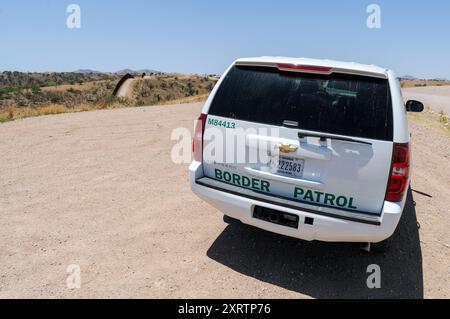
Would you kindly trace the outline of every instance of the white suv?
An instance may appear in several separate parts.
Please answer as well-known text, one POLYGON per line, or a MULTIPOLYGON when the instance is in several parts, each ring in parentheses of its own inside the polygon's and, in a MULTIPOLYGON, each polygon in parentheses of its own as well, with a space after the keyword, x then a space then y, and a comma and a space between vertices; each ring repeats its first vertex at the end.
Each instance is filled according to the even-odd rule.
POLYGON ((191 189, 200 197, 233 219, 273 232, 310 241, 377 243, 390 237, 396 229, 404 208, 410 181, 410 135, 407 122, 407 111, 421 112, 424 104, 410 100, 405 107, 399 82, 392 71, 375 66, 332 61, 277 57, 241 58, 234 62, 221 78, 205 104, 196 126, 194 138, 194 160, 189 168, 191 189))

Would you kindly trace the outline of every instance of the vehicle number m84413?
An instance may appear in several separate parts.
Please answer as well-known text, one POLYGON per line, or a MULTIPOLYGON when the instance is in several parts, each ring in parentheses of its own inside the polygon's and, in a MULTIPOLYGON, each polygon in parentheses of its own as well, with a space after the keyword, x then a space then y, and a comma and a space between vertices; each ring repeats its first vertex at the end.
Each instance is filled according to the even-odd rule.
POLYGON ((212 118, 208 118, 208 125, 214 126, 217 127, 222 127, 230 129, 234 129, 236 128, 236 124, 233 122, 222 120, 212 118))

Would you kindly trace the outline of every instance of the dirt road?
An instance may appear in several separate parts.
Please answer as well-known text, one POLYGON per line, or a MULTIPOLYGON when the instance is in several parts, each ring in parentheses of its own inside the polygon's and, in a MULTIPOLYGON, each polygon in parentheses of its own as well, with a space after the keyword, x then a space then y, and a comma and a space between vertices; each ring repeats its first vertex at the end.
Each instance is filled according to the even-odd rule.
POLYGON ((431 86, 427 87, 408 88, 403 90, 403 94, 406 99, 413 99, 421 101, 432 108, 436 111, 439 112, 443 111, 445 114, 450 116, 450 86, 431 86))
POLYGON ((120 109, 32 118, 0 124, 0 297, 130 297, 175 298, 179 297, 280 298, 367 298, 394 297, 415 298, 450 297, 449 273, 450 251, 450 201, 449 138, 416 124, 412 125, 415 155, 414 189, 422 193, 411 193, 418 206, 413 205, 411 196, 402 222, 388 253, 362 253, 355 244, 309 243, 279 236, 242 225, 225 225, 220 213, 194 196, 189 190, 187 179, 187 165, 174 165, 170 159, 171 145, 170 134, 173 128, 186 127, 190 129, 201 108, 200 104, 120 109), (382 271, 382 288, 371 290, 366 287, 367 266, 378 263, 382 271), (67 266, 79 264, 81 272, 81 289, 67 289, 67 266), (422 225, 418 231, 416 219, 422 225))

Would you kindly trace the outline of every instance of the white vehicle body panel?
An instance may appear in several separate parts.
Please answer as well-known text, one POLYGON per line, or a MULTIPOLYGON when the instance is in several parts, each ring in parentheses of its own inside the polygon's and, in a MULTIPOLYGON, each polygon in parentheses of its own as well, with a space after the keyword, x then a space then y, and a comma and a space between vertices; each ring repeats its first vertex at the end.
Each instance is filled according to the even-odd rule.
POLYGON ((198 179, 203 176, 203 171, 202 164, 194 161, 190 166, 189 171, 190 182, 192 191, 215 208, 225 213, 229 216, 239 220, 245 224, 250 225, 275 233, 308 241, 341 242, 364 242, 377 243, 390 237, 394 232, 399 222, 403 209, 403 203, 398 203, 384 202, 382 214, 377 224, 371 224, 358 221, 356 222, 336 217, 325 216, 306 212, 299 209, 291 209, 284 206, 280 206, 231 194, 200 185, 194 182, 198 179), (265 222, 252 217, 252 211, 256 205, 262 206, 297 215, 300 221, 298 229, 293 229, 265 222), (314 225, 305 225, 305 218, 314 218, 314 225))
MULTIPOLYGON (((205 151, 203 161, 203 169, 206 177, 215 178, 215 168, 225 172, 235 173, 250 178, 255 177, 270 182, 270 192, 275 195, 294 200, 294 191, 296 186, 308 191, 321 192, 343 196, 348 199, 352 198, 352 206, 356 210, 377 215, 381 213, 387 185, 392 154, 392 142, 378 141, 371 141, 373 145, 356 144, 338 141, 321 144, 318 138, 307 138, 303 141, 299 141, 296 130, 280 127, 280 137, 260 135, 246 135, 245 148, 246 154, 251 153, 251 147, 260 146, 255 152, 272 152, 276 144, 283 143, 298 147, 298 151, 284 156, 290 159, 299 159, 304 161, 303 175, 302 179, 291 178, 270 172, 267 164, 255 163, 232 163, 232 169, 226 169, 231 165, 214 162, 205 151), (365 184, 355 183, 355 180, 367 181, 365 184), (257 142, 250 142, 253 137, 257 142), (267 139, 267 144, 260 141, 267 139)), ((233 120, 237 127, 246 131, 251 131, 266 128, 269 132, 277 127, 262 124, 233 120)), ((227 129, 223 127, 219 128, 209 125, 207 121, 206 130, 213 128, 221 131, 224 137, 227 129)), ((227 121, 229 119, 209 115, 208 119, 227 121)), ((224 154, 232 154, 233 149, 225 149, 224 154)), ((323 194, 318 202, 325 204, 325 199, 323 194)), ((227 138, 224 147, 231 145, 227 138)), ((205 150, 209 142, 205 140, 205 150)), ((347 200, 347 207, 351 204, 347 200)))

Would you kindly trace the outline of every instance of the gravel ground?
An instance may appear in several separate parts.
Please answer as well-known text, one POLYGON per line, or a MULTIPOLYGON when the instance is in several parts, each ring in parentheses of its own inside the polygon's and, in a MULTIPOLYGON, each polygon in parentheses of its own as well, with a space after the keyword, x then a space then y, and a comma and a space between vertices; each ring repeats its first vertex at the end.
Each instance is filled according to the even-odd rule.
POLYGON ((406 298, 449 298, 450 224, 450 138, 416 123, 412 124, 415 167, 412 192, 401 224, 386 252, 362 253, 356 244, 310 243, 284 237, 239 224, 228 225, 222 222, 222 214, 200 200, 190 192, 187 180, 187 165, 175 165, 170 159, 171 148, 175 142, 170 140, 172 129, 178 127, 191 128, 201 108, 200 104, 119 109, 25 119, 0 125, 0 293, 1 298, 60 298, 80 297, 173 298, 359 298, 401 297, 406 298), (378 263, 382 272, 382 288, 371 290, 366 287, 367 266, 378 263), (80 265, 81 289, 67 289, 67 267, 72 264, 80 265))

